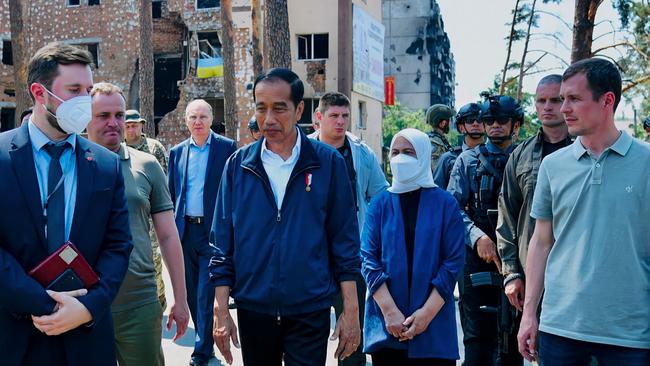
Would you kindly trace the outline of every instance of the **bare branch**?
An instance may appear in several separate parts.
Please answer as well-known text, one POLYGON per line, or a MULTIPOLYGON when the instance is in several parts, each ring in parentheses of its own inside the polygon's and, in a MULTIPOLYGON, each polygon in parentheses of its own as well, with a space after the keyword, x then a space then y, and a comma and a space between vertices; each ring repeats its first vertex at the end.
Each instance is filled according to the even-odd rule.
POLYGON ((557 43, 558 43, 564 48, 568 51, 570 51, 571 50, 569 46, 562 40, 558 34, 559 33, 532 33, 531 36, 537 36, 534 38, 548 38, 553 40, 557 43))
POLYGON ((561 62, 564 66, 568 67, 569 65, 569 63, 567 62, 561 57, 552 52, 546 51, 548 50, 537 49, 533 49, 528 51, 529 53, 532 52, 539 52, 546 53, 551 56, 552 56, 561 62))
POLYGON ((622 93, 624 93, 635 87, 640 84, 650 80, 650 74, 647 74, 637 79, 632 81, 628 84, 626 85, 622 88, 622 93))
POLYGON ((623 46, 629 47, 633 49, 641 56, 645 59, 648 60, 648 55, 646 54, 639 48, 635 45, 627 41, 622 41, 624 42, 619 42, 615 44, 610 45, 599 48, 591 52, 595 55, 607 49, 615 48, 623 46))
POLYGON ((573 30, 573 26, 561 17, 559 15, 549 12, 542 10, 536 10, 537 13, 545 14, 550 16, 560 21, 568 30, 572 32, 573 30))
POLYGON ((617 67, 620 70, 624 70, 624 68, 619 64, 617 60, 612 57, 608 56, 608 55, 601 54, 598 56, 606 58, 613 62, 617 67))

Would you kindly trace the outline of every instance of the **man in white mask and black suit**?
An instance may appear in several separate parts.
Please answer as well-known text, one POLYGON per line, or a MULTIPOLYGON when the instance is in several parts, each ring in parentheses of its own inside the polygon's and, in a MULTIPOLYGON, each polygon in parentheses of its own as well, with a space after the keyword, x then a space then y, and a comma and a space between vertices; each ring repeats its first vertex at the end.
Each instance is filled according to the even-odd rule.
POLYGON ((116 364, 110 307, 126 272, 132 245, 123 179, 117 155, 98 145, 78 136, 91 119, 92 57, 87 51, 61 43, 50 43, 36 52, 28 65, 28 87, 34 103, 33 113, 28 122, 16 129, 0 134, 0 205, 4 213, 0 216, 0 274, 0 347, 3 365, 93 365, 112 366, 116 364), (60 249, 68 240, 76 245, 77 251, 64 250, 59 256, 59 264, 68 263, 84 258, 99 278, 98 282, 87 286, 85 279, 77 289, 66 285, 67 292, 45 290, 50 285, 36 281, 27 273, 60 249))

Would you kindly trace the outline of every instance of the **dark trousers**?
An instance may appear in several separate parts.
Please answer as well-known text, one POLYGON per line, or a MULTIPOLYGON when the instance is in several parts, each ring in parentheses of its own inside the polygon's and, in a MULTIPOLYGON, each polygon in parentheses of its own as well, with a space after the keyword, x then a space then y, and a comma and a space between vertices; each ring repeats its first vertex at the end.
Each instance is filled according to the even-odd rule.
POLYGON ((492 286, 473 286, 469 278, 470 274, 481 272, 497 272, 496 266, 492 263, 487 263, 480 258, 474 249, 467 247, 464 273, 459 283, 460 296, 459 307, 462 328, 464 333, 463 342, 465 350, 465 357, 464 366, 518 366, 523 365, 523 359, 518 353, 516 336, 518 331, 517 326, 508 333, 507 343, 504 342, 503 332, 499 330, 497 315, 481 310, 481 306, 498 307, 501 300, 502 287, 492 286), (502 352, 507 348, 508 352, 502 352))
MULTIPOLYGON (((363 348, 363 332, 361 332, 361 337, 359 346, 356 351, 347 358, 343 360, 338 361, 339 366, 366 366, 366 355, 362 352, 363 348)), ((364 322, 365 301, 366 285, 363 278, 360 274, 356 279, 357 295, 359 306, 359 313, 360 329, 363 330, 364 322)), ((337 322, 343 310, 343 301, 341 292, 339 291, 334 298, 334 306, 337 322)))
POLYGON ((192 224, 186 221, 182 244, 184 259, 187 300, 197 336, 192 357, 208 360, 213 354, 213 339, 212 335, 213 321, 214 287, 210 285, 208 267, 212 252, 208 243, 208 237, 203 224, 192 224))
POLYGON ((240 338, 242 349, 243 363, 247 366, 281 366, 284 359, 284 366, 303 366, 326 365, 328 335, 330 331, 330 308, 310 313, 279 317, 246 310, 238 308, 237 314, 240 338))
POLYGON ((650 349, 639 349, 596 343, 575 340, 543 332, 539 332, 539 342, 540 366, 589 366, 592 362, 592 358, 597 360, 598 365, 603 366, 608 366, 612 365, 621 366, 645 366, 650 365, 650 349))
MULTIPOLYGON (((31 333, 30 340, 30 344, 28 349, 21 364, 24 366, 31 366, 66 365, 67 363, 65 351, 65 345, 63 342, 63 338, 58 336, 48 336, 34 328, 31 333)), ((107 346, 112 347, 113 343, 107 346)))
POLYGON ((386 349, 381 349, 371 354, 372 362, 373 366, 453 366, 456 364, 456 360, 429 358, 408 358, 408 350, 386 349))

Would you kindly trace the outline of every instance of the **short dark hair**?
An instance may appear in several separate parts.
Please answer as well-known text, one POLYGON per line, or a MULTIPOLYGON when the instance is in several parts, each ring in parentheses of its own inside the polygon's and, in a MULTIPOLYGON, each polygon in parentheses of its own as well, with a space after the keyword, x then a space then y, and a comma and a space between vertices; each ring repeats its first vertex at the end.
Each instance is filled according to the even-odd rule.
POLYGON ((617 67, 610 61, 600 58, 589 58, 578 61, 574 63, 566 69, 562 76, 562 82, 578 74, 584 74, 587 80, 588 85, 592 93, 592 97, 594 101, 598 100, 601 96, 608 92, 614 93, 615 97, 614 109, 615 111, 621 99, 622 87, 621 75, 617 67))
POLYGON ((253 87, 253 94, 254 102, 256 99, 255 90, 257 85, 261 82, 266 81, 272 82, 282 80, 290 85, 290 96, 295 108, 303 100, 304 90, 303 84, 297 74, 288 69, 282 68, 273 68, 261 73, 255 80, 253 87))
POLYGON ((345 95, 339 92, 327 92, 320 98, 318 106, 319 111, 324 114, 328 108, 333 106, 344 107, 350 108, 350 102, 349 98, 345 95))
POLYGON ((553 84, 561 84, 562 80, 562 75, 556 74, 551 74, 543 77, 539 82, 537 86, 538 87, 553 84))
MULTIPOLYGON (((70 65, 74 64, 89 65, 92 69, 93 65, 93 60, 92 56, 88 51, 75 46, 59 42, 52 42, 39 49, 29 61, 27 83, 28 88, 34 83, 40 83, 50 90, 54 80, 59 74, 58 65, 70 65)), ((33 101, 34 96, 30 94, 33 101)))

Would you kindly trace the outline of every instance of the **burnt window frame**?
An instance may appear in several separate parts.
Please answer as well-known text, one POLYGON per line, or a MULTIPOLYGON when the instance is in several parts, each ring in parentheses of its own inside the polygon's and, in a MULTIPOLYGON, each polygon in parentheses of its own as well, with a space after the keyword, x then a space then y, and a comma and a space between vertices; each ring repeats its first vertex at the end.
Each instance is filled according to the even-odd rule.
POLYGON ((195 0, 195 9, 198 11, 204 11, 218 9, 221 7, 221 1, 219 0, 195 0), (203 7, 199 7, 199 2, 208 2, 210 1, 214 1, 216 2, 216 6, 203 7))
POLYGON ((296 34, 297 46, 297 60, 303 61, 324 60, 329 59, 329 33, 315 33, 311 34, 296 34), (317 43, 321 45, 327 45, 324 51, 320 48, 317 49, 317 43), (317 50, 321 50, 317 54, 317 50), (304 44, 301 44, 303 39, 304 44))
POLYGON ((14 65, 13 59, 12 48, 12 44, 11 40, 3 39, 2 42, 2 58, 1 62, 3 65, 12 66, 14 65))

